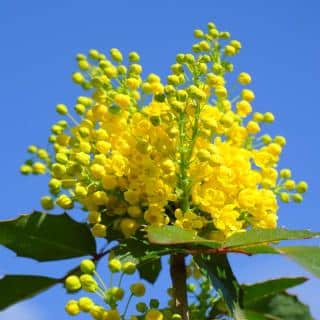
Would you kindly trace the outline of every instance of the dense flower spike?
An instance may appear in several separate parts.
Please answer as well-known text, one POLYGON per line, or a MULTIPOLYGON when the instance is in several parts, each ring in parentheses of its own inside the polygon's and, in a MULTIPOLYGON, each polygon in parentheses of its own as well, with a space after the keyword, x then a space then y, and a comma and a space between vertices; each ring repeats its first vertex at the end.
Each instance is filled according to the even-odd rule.
MULTIPOLYGON (((233 64, 228 60, 240 52, 241 42, 231 39, 229 33, 220 31, 210 22, 207 32, 198 29, 194 32, 197 42, 192 46, 193 53, 178 54, 165 83, 158 75, 152 73, 143 79, 139 55, 132 51, 128 57, 128 65, 124 64, 124 56, 117 48, 110 49, 110 59, 96 50, 90 50, 88 56, 81 54, 77 56, 79 70, 72 75, 72 80, 88 92, 88 96, 79 96, 73 109, 77 116, 73 116, 69 108, 63 104, 56 105, 57 112, 66 118, 52 125, 49 140, 54 150, 50 152, 32 145, 28 150, 33 157, 20 167, 23 174, 50 174, 49 186, 50 196, 46 195, 40 200, 43 208, 50 211, 56 205, 67 211, 79 205, 88 213, 87 218, 96 237, 106 237, 110 231, 118 231, 126 238, 132 236, 143 225, 158 225, 173 224, 182 228, 195 230, 204 237, 211 239, 225 237, 252 227, 275 228, 277 224, 278 198, 284 202, 301 202, 303 193, 307 190, 307 184, 303 182, 297 183, 292 179, 290 169, 278 170, 277 165, 286 140, 281 136, 273 137, 260 133, 263 125, 275 121, 272 113, 252 113, 255 93, 246 87, 253 82, 249 73, 241 72, 232 77, 226 75, 233 71, 233 64), (232 89, 237 82, 242 86, 237 90, 232 89)), ((150 310, 147 317, 151 319, 162 318, 150 310)), ((73 302, 67 309, 74 314, 78 310, 73 302)), ((112 272, 122 270, 115 262, 112 272)), ((129 274, 131 269, 128 265, 125 270, 129 274)))

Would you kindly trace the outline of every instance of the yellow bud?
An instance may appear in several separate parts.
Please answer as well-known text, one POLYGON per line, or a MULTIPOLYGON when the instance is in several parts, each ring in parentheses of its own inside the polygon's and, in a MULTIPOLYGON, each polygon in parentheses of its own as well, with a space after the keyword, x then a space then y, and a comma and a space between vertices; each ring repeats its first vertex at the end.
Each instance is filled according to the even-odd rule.
POLYGON ((204 35, 203 31, 199 29, 195 29, 197 30, 194 30, 194 37, 197 38, 202 38, 204 35))
POLYGON ((46 171, 46 165, 40 162, 34 162, 32 166, 32 170, 34 174, 44 174, 46 171))
POLYGON ((140 84, 140 81, 138 79, 134 78, 128 78, 127 81, 127 85, 131 90, 135 90, 139 88, 140 84))
POLYGON ((98 286, 97 282, 96 281, 91 275, 87 274, 84 274, 80 276, 80 280, 81 284, 83 290, 89 292, 94 292, 97 290, 98 286))
POLYGON ((66 195, 63 194, 61 195, 57 198, 56 203, 57 205, 64 209, 72 209, 73 207, 73 202, 71 198, 66 195))
POLYGON ((291 170, 289 169, 282 169, 280 172, 280 176, 285 179, 287 179, 291 178, 291 170))
POLYGON ((117 49, 116 48, 112 48, 110 51, 110 54, 113 60, 117 62, 121 62, 123 59, 121 52, 117 49))
POLYGON ((65 281, 65 288, 70 292, 74 292, 79 290, 80 288, 81 290, 81 283, 79 277, 78 277, 74 275, 70 275, 72 276, 68 276, 65 281))
POLYGON ((105 168, 101 165, 96 163, 92 165, 91 165, 90 169, 92 176, 96 179, 100 179, 104 176, 106 172, 105 173, 105 168))
POLYGON ((299 193, 291 195, 292 200, 297 203, 301 203, 303 200, 303 196, 300 194, 299 193))
POLYGON ((283 186, 288 190, 293 190, 296 186, 296 185, 294 180, 288 180, 284 182, 283 186))
POLYGON ((130 67, 130 72, 131 72, 136 75, 138 75, 142 73, 142 66, 138 64, 132 64, 130 67))
POLYGON ((75 159, 79 164, 86 165, 86 166, 90 164, 90 155, 87 154, 83 152, 80 152, 75 154, 75 159))
POLYGON ((257 122, 262 122, 264 118, 264 115, 258 112, 257 112, 253 114, 253 120, 257 122))
POLYGON ((139 227, 139 223, 134 219, 128 218, 122 218, 120 224, 120 228, 125 237, 129 237, 133 235, 139 227))
POLYGON ((272 139, 270 135, 266 134, 261 137, 262 142, 266 145, 270 144, 272 141, 272 139))
POLYGON ((249 102, 245 100, 241 100, 236 104, 236 108, 237 112, 240 117, 245 117, 252 112, 252 108, 250 103, 249 102))
POLYGON ((96 49, 91 49, 89 52, 89 57, 95 60, 99 60, 100 55, 99 51, 95 50, 96 49))
POLYGON ((290 195, 286 192, 281 192, 280 195, 280 200, 285 203, 288 203, 290 200, 290 195))
POLYGON ((304 181, 300 181, 296 186, 296 191, 299 193, 304 193, 306 192, 308 188, 308 184, 304 181))
POLYGON ((138 62, 140 59, 140 57, 138 53, 136 52, 130 52, 129 54, 129 58, 130 62, 138 62))
POLYGON ((81 297, 79 300, 78 304, 81 311, 87 312, 91 312, 89 311, 94 307, 94 303, 90 298, 86 297, 81 297))
POLYGON ((132 275, 131 274, 135 273, 136 269, 136 264, 130 261, 126 262, 125 262, 122 267, 122 271, 126 274, 132 275))
POLYGON ((236 50, 237 51, 239 51, 241 48, 242 47, 240 42, 237 40, 232 40, 231 42, 230 40, 230 45, 234 47, 236 50))
POLYGON ((230 33, 225 31, 223 31, 219 33, 220 40, 221 39, 225 39, 225 40, 230 38, 230 33))
POLYGON ((106 226, 102 224, 96 223, 92 228, 91 230, 92 234, 96 237, 105 238, 106 236, 107 230, 106 226))
POLYGON ((146 320, 163 320, 164 318, 162 312, 159 312, 161 311, 154 309, 149 310, 146 314, 145 319, 146 320))
POLYGON ((122 300, 124 296, 124 290, 121 288, 117 287, 113 287, 109 289, 110 294, 117 300, 122 300))
POLYGON ((111 175, 105 175, 102 179, 102 184, 104 189, 107 190, 111 190, 116 188, 117 184, 117 178, 115 176, 111 175))
POLYGON ((274 142, 280 145, 280 146, 284 146, 286 144, 286 140, 285 137, 281 136, 277 136, 274 138, 274 142))
POLYGON ((120 260, 115 258, 114 258, 110 260, 109 259, 108 266, 109 268, 112 273, 116 273, 120 271, 121 271, 122 265, 120 260))
POLYGON ((90 211, 88 215, 87 219, 90 224, 98 224, 101 220, 101 216, 100 212, 96 211, 90 211))
POLYGON ((128 109, 129 105, 130 107, 131 102, 130 97, 128 95, 122 94, 117 94, 114 99, 115 103, 121 107, 125 109, 128 109))
POLYGON ((140 297, 144 296, 146 290, 144 284, 142 283, 135 283, 131 285, 130 288, 131 293, 135 296, 140 297))
POLYGON ((20 167, 20 171, 23 175, 27 175, 31 173, 32 173, 32 167, 29 165, 23 165, 20 167))
POLYGON ((270 112, 266 112, 263 117, 263 122, 267 123, 271 123, 274 122, 275 118, 273 114, 270 112))
POLYGON ((69 315, 74 316, 79 314, 81 310, 80 309, 77 301, 75 300, 71 300, 66 304, 65 309, 65 310, 69 315))
POLYGON ((180 79, 177 75, 173 74, 175 75, 169 75, 167 78, 168 83, 174 86, 176 86, 180 84, 180 79))
POLYGON ((251 90, 247 89, 243 89, 241 93, 241 95, 242 99, 247 101, 250 102, 253 100, 254 100, 255 96, 254 92, 251 90))
POLYGON ((44 149, 38 149, 37 154, 40 159, 47 160, 49 159, 49 155, 47 151, 44 149))
POLYGON ((104 68, 104 70, 105 74, 111 79, 116 77, 118 72, 116 67, 112 66, 108 66, 110 67, 104 68))
POLYGON ((80 269, 82 273, 91 274, 93 274, 96 268, 95 269, 95 265, 93 261, 88 259, 84 259, 86 260, 82 260, 80 264, 80 269))
POLYGON ((38 149, 35 145, 30 145, 28 148, 28 152, 31 153, 36 153, 38 149))
POLYGON ((210 49, 210 44, 206 41, 201 41, 199 44, 200 49, 203 51, 209 51, 210 49))
POLYGON ((216 38, 219 36, 219 31, 217 29, 213 28, 212 27, 209 31, 209 35, 213 38, 215 39, 216 38))
POLYGON ((215 89, 215 93, 217 97, 225 99, 226 98, 228 93, 226 88, 223 86, 218 85, 215 89))
POLYGON ((225 55, 230 56, 234 56, 236 54, 236 50, 233 46, 229 45, 226 45, 224 49, 224 51, 225 55))
POLYGON ((56 109, 57 113, 62 114, 60 115, 64 115, 68 114, 68 109, 66 105, 64 104, 57 104, 56 109))
POLYGON ((136 206, 132 206, 128 207, 127 211, 129 216, 133 218, 137 218, 142 217, 143 213, 140 207, 136 206))
POLYGON ((109 310, 105 312, 103 316, 103 320, 121 320, 121 317, 118 311, 113 309, 111 310, 109 310))
POLYGON ((249 134, 256 134, 261 130, 259 124, 257 122, 253 121, 249 121, 247 125, 247 130, 249 134))
POLYGON ((79 69, 86 71, 90 69, 90 65, 87 60, 81 59, 83 60, 78 61, 78 65, 79 69))
POLYGON ((251 83, 251 76, 247 73, 243 72, 239 74, 238 78, 238 82, 243 85, 247 85, 251 83))
POLYGON ((74 74, 73 72, 72 79, 76 84, 83 84, 85 81, 85 79, 83 75, 81 75, 83 74, 79 72, 75 72, 74 74))
POLYGON ((41 198, 41 202, 42 208, 46 210, 50 210, 54 208, 54 203, 53 199, 49 196, 45 196, 41 198))

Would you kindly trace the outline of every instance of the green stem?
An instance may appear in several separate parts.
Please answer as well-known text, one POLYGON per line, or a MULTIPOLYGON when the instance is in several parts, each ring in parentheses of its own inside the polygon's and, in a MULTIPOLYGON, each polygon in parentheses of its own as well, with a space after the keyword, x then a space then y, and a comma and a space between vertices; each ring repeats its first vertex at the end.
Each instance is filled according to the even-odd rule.
POLYGON ((123 319, 125 319, 126 314, 128 310, 131 300, 133 296, 133 294, 131 294, 129 298, 125 307, 124 312, 122 316, 123 319))

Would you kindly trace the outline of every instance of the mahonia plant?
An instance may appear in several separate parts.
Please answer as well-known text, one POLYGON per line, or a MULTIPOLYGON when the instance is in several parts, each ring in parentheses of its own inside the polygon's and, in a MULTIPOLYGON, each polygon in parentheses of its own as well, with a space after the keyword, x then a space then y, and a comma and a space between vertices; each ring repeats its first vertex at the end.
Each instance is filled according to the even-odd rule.
MULTIPOLYGON (((279 202, 301 202, 308 185, 305 181, 297 182, 292 179, 290 169, 278 169, 279 159, 286 140, 282 135, 273 137, 262 132, 262 127, 275 121, 272 112, 261 113, 251 110, 255 95, 250 87, 252 80, 248 72, 238 72, 234 75, 231 60, 241 50, 241 43, 231 38, 229 32, 219 31, 213 23, 209 23, 206 32, 198 29, 193 32, 197 42, 192 46, 192 53, 179 53, 166 80, 154 73, 144 76, 138 53, 130 52, 126 63, 119 49, 111 48, 109 57, 96 50, 90 50, 88 55, 78 54, 77 59, 79 70, 72 75, 72 80, 88 93, 78 97, 72 111, 64 104, 58 104, 55 109, 63 118, 52 126, 48 150, 32 145, 27 149, 32 156, 20 167, 23 174, 47 174, 50 178, 48 185, 50 194, 41 198, 42 209, 51 210, 57 206, 65 210, 76 208, 86 211, 86 218, 94 237, 123 241, 135 236, 151 226, 162 227, 168 225, 192 232, 203 239, 222 241, 236 233, 256 229, 272 229, 277 227, 279 202)), ((80 267, 82 275, 69 275, 65 280, 65 288, 70 292, 82 290, 100 296, 103 305, 97 304, 88 296, 67 302, 66 311, 71 315, 76 315, 83 311, 91 315, 93 319, 110 320, 129 319, 127 312, 130 301, 145 294, 145 285, 140 282, 131 284, 128 297, 122 285, 122 276, 134 274, 136 270, 135 262, 122 261, 110 254, 109 269, 111 274, 121 274, 117 285, 111 282, 106 285, 96 270, 92 260, 84 260, 80 267), (119 310, 124 297, 128 300, 123 312, 119 310)), ((205 319, 215 304, 220 303, 221 295, 214 291, 208 278, 202 274, 196 262, 192 261, 188 269, 193 270, 189 275, 196 273, 197 286, 191 282, 186 286, 192 298, 188 308, 188 318, 193 319, 205 319)), ((167 319, 187 319, 174 311, 175 301, 169 297, 168 305, 160 309, 158 299, 151 299, 149 305, 142 301, 136 302, 137 315, 133 315, 130 319, 162 320, 167 319)))

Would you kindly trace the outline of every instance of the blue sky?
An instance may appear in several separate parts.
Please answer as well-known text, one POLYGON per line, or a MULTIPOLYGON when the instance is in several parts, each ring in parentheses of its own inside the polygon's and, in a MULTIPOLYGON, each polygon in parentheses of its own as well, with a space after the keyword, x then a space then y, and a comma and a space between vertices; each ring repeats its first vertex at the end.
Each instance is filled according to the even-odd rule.
MULTIPOLYGON (((208 21, 213 21, 222 29, 230 31, 233 37, 240 40, 244 46, 241 53, 235 60, 236 72, 249 71, 254 79, 252 86, 257 96, 254 106, 257 111, 274 111, 277 121, 270 128, 271 134, 284 134, 288 142, 282 158, 281 167, 291 167, 296 179, 306 179, 311 187, 302 205, 283 205, 279 211, 280 225, 291 228, 320 230, 319 207, 320 156, 319 147, 319 129, 320 109, 318 105, 320 76, 320 42, 319 38, 320 22, 318 15, 320 4, 317 0, 301 1, 206 0, 190 1, 165 0, 157 1, 56 0, 52 1, 29 0, 2 0, 0 4, 0 36, 1 42, 0 59, 2 63, 0 81, 2 122, 0 126, 1 148, 1 185, 0 219, 14 218, 18 213, 27 212, 39 208, 38 200, 46 191, 46 178, 22 177, 18 172, 19 165, 26 157, 25 148, 31 143, 45 145, 49 127, 57 118, 54 109, 55 104, 61 102, 72 105, 81 91, 71 83, 70 76, 76 67, 74 54, 94 48, 107 52, 109 48, 117 47, 126 53, 134 49, 140 53, 145 72, 155 72, 165 77, 177 53, 189 50, 192 43, 192 32, 194 28, 205 27, 208 21)), ((245 257, 233 256, 232 261, 237 275, 242 282, 254 282, 271 277, 305 275, 311 278, 309 282, 293 290, 304 302, 310 304, 315 319, 320 319, 319 290, 320 282, 295 264, 281 257, 245 257)), ((68 319, 63 310, 66 297, 61 287, 56 287, 38 297, 13 307, 0 314, 2 320, 57 319, 68 319)), ((77 260, 53 263, 38 263, 24 259, 17 260, 11 251, 1 248, 0 273, 38 273, 59 276, 76 264, 77 260)), ((161 283, 166 283, 168 277, 163 273, 161 283)), ((319 245, 319 241, 315 240, 308 243, 319 245)), ((101 267, 102 274, 107 269, 101 267)))

